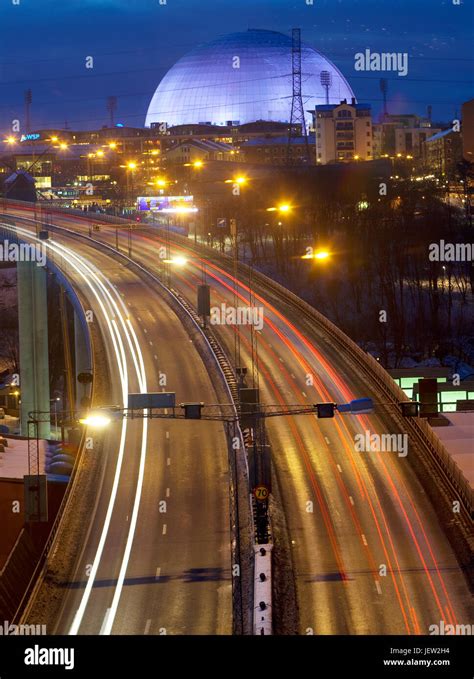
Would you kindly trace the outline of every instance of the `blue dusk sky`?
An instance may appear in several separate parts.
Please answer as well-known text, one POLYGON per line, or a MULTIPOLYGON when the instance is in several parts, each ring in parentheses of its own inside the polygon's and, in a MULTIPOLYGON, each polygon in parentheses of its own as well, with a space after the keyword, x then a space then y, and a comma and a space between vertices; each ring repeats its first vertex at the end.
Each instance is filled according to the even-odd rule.
POLYGON ((473 12, 471 0, 463 0, 459 6, 455 0, 314 0, 312 5, 305 0, 170 0, 163 4, 158 0, 0 0, 0 132, 8 133, 13 119, 24 120, 23 92, 30 87, 33 93, 32 128, 63 128, 66 120, 71 129, 91 129, 107 124, 106 97, 114 94, 118 100, 116 120, 126 125, 143 126, 148 105, 158 83, 175 61, 197 45, 224 34, 253 28, 274 30, 289 34, 293 27, 301 27, 303 41, 320 51, 335 63, 348 80, 359 101, 370 102, 376 116, 381 108, 379 77, 388 76, 390 112, 412 112, 424 114, 429 103, 433 106, 433 121, 449 121, 459 114, 462 102, 473 98, 473 12), (373 52, 407 52, 409 60, 409 75, 358 72, 354 68, 354 54, 368 48, 373 52), (94 57, 94 69, 85 69, 86 56, 94 57))

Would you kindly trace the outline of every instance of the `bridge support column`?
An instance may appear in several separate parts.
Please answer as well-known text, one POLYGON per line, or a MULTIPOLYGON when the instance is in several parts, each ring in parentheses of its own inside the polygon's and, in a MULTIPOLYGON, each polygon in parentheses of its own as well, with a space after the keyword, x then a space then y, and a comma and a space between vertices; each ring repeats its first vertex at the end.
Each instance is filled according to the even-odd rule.
MULTIPOLYGON (((37 265, 33 262, 17 262, 18 305, 19 325, 21 416, 21 435, 28 436, 28 413, 32 411, 39 411, 50 412, 49 366, 48 347, 47 283, 47 276, 46 269, 37 265)), ((39 438, 45 439, 50 437, 50 421, 38 423, 38 434, 39 438)), ((29 435, 34 435, 33 427, 30 427, 29 435)), ((43 420, 48 417, 43 415, 43 420)))

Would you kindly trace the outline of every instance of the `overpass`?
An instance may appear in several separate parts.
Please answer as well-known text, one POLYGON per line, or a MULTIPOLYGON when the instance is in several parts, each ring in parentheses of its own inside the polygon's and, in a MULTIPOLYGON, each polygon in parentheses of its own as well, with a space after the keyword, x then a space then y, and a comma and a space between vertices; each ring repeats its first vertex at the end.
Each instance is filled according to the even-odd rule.
MULTIPOLYGON (((447 623, 471 619, 470 594, 458 557, 463 561, 464 537, 472 509, 472 493, 443 456, 442 448, 425 425, 402 420, 394 404, 404 397, 386 377, 386 372, 319 315, 282 288, 253 271, 253 303, 263 306, 265 322, 258 336, 259 383, 263 402, 312 404, 317 401, 346 401, 360 394, 373 396, 378 405, 375 414, 347 420, 340 416, 328 421, 305 418, 274 419, 268 422, 268 434, 273 453, 274 473, 273 531, 279 552, 275 559, 275 618, 280 626, 275 631, 323 634, 426 634, 430 625, 443 620, 447 623), (368 431, 373 434, 408 434, 408 457, 386 452, 355 452, 354 439, 368 431), (454 520, 447 508, 453 500, 460 500, 461 512, 454 520)), ((211 285, 213 304, 249 303, 248 271, 240 266, 235 277, 231 262, 174 235, 170 240, 152 229, 138 229, 133 235, 133 259, 155 275, 165 275, 174 290, 194 304, 197 288, 205 276, 211 285), (157 253, 162 246, 173 256, 185 256, 188 262, 181 269, 164 271, 157 253)), ((238 336, 242 364, 250 366, 253 340, 247 328, 221 324, 216 330, 223 347, 232 356, 238 336)), ((90 224, 82 216, 57 212, 53 223, 95 239, 113 248, 115 235, 105 227, 98 232, 90 232, 90 224)))

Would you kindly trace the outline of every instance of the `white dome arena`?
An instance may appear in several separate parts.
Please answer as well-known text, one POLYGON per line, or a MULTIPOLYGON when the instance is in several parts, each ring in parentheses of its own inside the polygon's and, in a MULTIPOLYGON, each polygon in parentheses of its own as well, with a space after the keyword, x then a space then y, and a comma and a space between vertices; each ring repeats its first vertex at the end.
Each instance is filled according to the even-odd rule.
MULTIPOLYGON (((290 120, 292 94, 292 78, 291 37, 277 32, 264 30, 250 30, 224 36, 198 47, 184 56, 169 70, 160 83, 149 105, 145 124, 166 122, 170 126, 185 124, 207 123, 216 125, 243 124, 260 120, 286 122, 290 120)), ((330 73, 329 103, 338 103, 343 99, 351 99, 354 95, 348 83, 334 64, 310 46, 302 44, 302 97, 305 111, 326 103, 326 90, 321 84, 320 75, 323 70, 330 73)))

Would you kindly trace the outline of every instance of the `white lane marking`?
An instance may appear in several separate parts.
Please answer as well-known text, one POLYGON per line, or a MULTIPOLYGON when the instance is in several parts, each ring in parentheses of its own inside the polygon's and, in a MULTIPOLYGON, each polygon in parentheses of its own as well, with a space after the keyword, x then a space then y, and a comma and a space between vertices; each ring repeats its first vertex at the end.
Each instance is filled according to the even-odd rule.
POLYGON ((337 468, 340 473, 342 473, 342 469, 339 464, 337 464, 337 468))
MULTIPOLYGON (((122 393, 123 403, 127 401, 128 385, 127 363, 123 343, 115 321, 110 321, 109 316, 97 290, 93 286, 90 280, 95 280, 104 294, 104 298, 110 307, 116 309, 116 314, 121 318, 120 312, 109 291, 90 266, 86 264, 76 255, 57 243, 54 248, 50 243, 50 248, 60 253, 84 280, 98 301, 108 326, 116 355, 118 367, 122 384, 122 393), (79 265, 74 264, 75 259, 90 275, 86 276, 79 265)), ((127 427, 125 419, 122 424, 122 429, 113 484, 99 543, 92 567, 79 607, 74 617, 73 622, 69 631, 69 635, 77 635, 81 624, 98 570, 111 521, 112 514, 117 494, 124 453, 127 427)))
POLYGON ((170 437, 170 432, 168 431, 166 431, 165 434, 166 439, 169 439, 170 437))
MULTIPOLYGON (((111 613, 103 632, 104 635, 110 635, 118 607, 129 562, 137 524, 145 471, 147 448, 148 420, 145 416, 143 423, 139 468, 131 521, 124 553, 111 607, 111 613)), ((143 357, 137 337, 130 321, 126 321, 132 336, 133 344, 127 336, 139 383, 141 393, 146 393, 147 389, 146 374, 143 357), (134 344, 138 357, 138 362, 134 349, 134 344)), ((144 415, 149 413, 145 408, 144 415)))
POLYGON ((378 594, 381 595, 382 593, 382 591, 380 583, 378 580, 375 580, 375 584, 378 594))
POLYGON ((145 635, 149 634, 149 633, 151 626, 152 620, 150 619, 148 619, 146 623, 144 633, 145 635))
POLYGON ((157 567, 155 575, 155 580, 158 580, 160 576, 161 572, 161 567, 157 567))
POLYGON ((284 363, 284 360, 280 357, 279 356, 279 361, 283 363, 284 363))
POLYGON ((356 504, 355 503, 354 500, 352 496, 349 496, 349 499, 352 505, 356 504))
POLYGON ((296 379, 296 376, 292 373, 290 373, 292 378, 295 379, 296 379))
POLYGON ((171 463, 171 459, 169 456, 167 459, 167 464, 169 467, 171 463))
POLYGON ((303 391, 301 392, 304 397, 307 397, 307 394, 303 391))
POLYGON ((364 545, 367 546, 368 546, 368 543, 366 538, 364 534, 361 534, 361 537, 364 545))
POLYGON ((150 345, 151 345, 152 347, 153 343, 150 339, 149 344, 150 345))
POLYGON ((143 424, 142 443, 140 457, 140 464, 132 516, 124 554, 112 602, 110 614, 103 628, 100 633, 102 635, 110 635, 118 607, 123 587, 123 585, 129 561, 136 528, 142 489, 143 485, 146 456, 148 423, 147 419, 143 419, 143 424))
POLYGON ((137 316, 138 321, 141 321, 142 320, 140 316, 137 316))
POLYGON ((107 623, 110 613, 111 608, 107 608, 105 616, 101 627, 100 634, 103 634, 103 631, 107 624, 107 623))
POLYGON ((330 441, 326 435, 325 437, 324 437, 327 444, 330 445, 330 441))
POLYGON ((158 357, 155 353, 154 358, 156 360, 158 360, 158 357))
POLYGON ((166 491, 166 497, 170 497, 170 488, 167 488, 166 491))
POLYGON ((164 523, 163 528, 162 534, 165 535, 166 535, 167 531, 167 524, 165 524, 164 523))
POLYGON ((148 332, 146 328, 143 328, 144 333, 147 334, 147 332, 148 332))
POLYGON ((128 522, 129 518, 128 514, 126 517, 126 522, 128 522))

